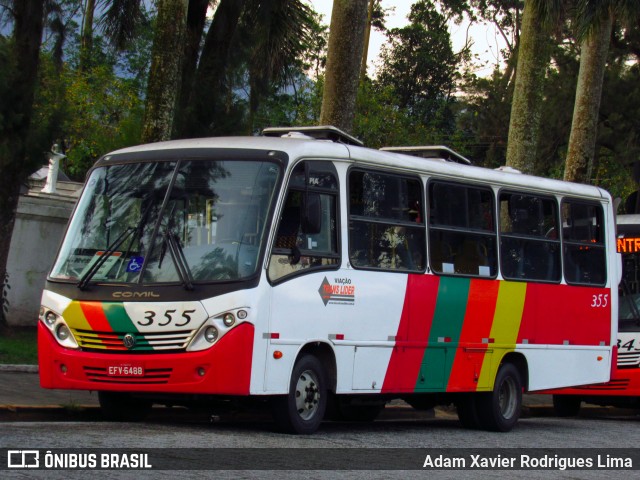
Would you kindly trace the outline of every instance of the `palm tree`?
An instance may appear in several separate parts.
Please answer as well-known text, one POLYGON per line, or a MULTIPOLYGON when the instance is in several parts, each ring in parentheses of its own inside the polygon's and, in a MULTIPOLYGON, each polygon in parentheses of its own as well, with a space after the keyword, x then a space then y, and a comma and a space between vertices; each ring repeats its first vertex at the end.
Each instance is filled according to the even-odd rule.
POLYGON ((348 132, 352 131, 355 114, 356 100, 360 77, 361 61, 364 48, 365 27, 367 19, 368 0, 334 0, 332 12, 323 97, 320 118, 320 123, 333 125, 348 132))
POLYGON ((253 130, 255 126, 255 117, 260 101, 267 93, 271 85, 286 83, 302 52, 311 42, 311 26, 314 20, 310 8, 299 0, 263 0, 251 2, 243 33, 253 44, 249 66, 250 99, 249 104, 249 131, 253 130))
POLYGON ((103 12, 98 21, 98 25, 110 41, 117 49, 122 50, 134 38, 138 27, 145 19, 143 9, 142 0, 86 0, 83 10, 83 17, 81 35, 80 58, 80 71, 86 71, 90 68, 93 49, 93 36, 96 10, 101 7, 103 12))
POLYGON ((561 6, 556 1, 540 0, 529 0, 525 2, 518 50, 517 55, 516 77, 510 119, 506 161, 506 165, 527 173, 535 172, 536 156, 536 149, 538 141, 544 81, 546 70, 550 57, 550 27, 552 19, 557 16, 561 6))
POLYGON ((188 0, 157 0, 157 6, 158 10, 152 52, 152 59, 147 88, 145 112, 142 134, 142 142, 149 142, 169 140, 172 135, 174 118, 182 74, 182 59, 184 51, 182 45, 184 44, 188 6, 188 0))
POLYGON ((590 181, 594 158, 597 135, 598 118, 606 63, 614 18, 617 14, 628 21, 639 16, 640 10, 637 0, 578 0, 577 10, 578 38, 581 42, 580 67, 578 77, 572 124, 567 155, 565 163, 564 180, 587 183, 590 181))
MULTIPOLYGON (((183 91, 181 104, 184 109, 179 115, 184 119, 177 127, 177 137, 193 137, 215 134, 240 133, 238 118, 231 121, 231 99, 234 94, 234 83, 231 78, 233 62, 246 66, 250 87, 249 96, 250 110, 249 127, 261 99, 270 86, 287 78, 289 67, 310 39, 310 33, 314 20, 310 8, 302 0, 220 0, 214 15, 212 23, 207 33, 188 101, 184 101, 187 95, 183 91), (235 58, 230 58, 233 50, 235 58)), ((184 85, 185 91, 191 85, 184 85)))

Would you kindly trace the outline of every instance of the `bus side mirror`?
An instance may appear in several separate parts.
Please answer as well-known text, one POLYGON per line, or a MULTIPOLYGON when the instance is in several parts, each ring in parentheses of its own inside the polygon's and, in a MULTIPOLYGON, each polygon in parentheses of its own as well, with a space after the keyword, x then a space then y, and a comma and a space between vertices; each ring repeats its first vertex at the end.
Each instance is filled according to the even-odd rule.
POLYGON ((303 215, 301 219, 301 229, 303 234, 308 234, 312 235, 320 233, 322 228, 322 209, 320 197, 320 194, 307 192, 304 198, 304 204, 303 215))

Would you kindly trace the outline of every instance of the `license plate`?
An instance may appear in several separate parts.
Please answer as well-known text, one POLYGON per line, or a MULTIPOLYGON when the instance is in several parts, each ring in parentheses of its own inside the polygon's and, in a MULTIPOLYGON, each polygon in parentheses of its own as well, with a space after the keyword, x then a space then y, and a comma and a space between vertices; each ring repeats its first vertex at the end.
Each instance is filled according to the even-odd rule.
POLYGON ((124 364, 119 364, 117 365, 109 365, 107 368, 107 374, 110 376, 126 376, 128 377, 133 376, 137 377, 144 376, 144 368, 142 365, 124 364))

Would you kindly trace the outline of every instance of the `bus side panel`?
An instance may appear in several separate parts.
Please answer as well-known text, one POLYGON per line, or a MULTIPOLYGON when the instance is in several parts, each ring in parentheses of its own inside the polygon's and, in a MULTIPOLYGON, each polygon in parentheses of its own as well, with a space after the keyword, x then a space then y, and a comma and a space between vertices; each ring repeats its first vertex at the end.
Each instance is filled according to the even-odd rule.
POLYGON ((439 277, 431 275, 409 275, 402 314, 396 337, 396 345, 393 350, 382 388, 382 392, 410 392, 414 390, 428 341, 438 293, 439 277))
POLYGON ((480 383, 480 375, 485 357, 488 351, 490 353, 488 340, 491 336, 491 329, 495 313, 500 281, 472 280, 470 285, 468 303, 463 326, 460 335, 459 347, 456 353, 446 391, 471 391, 489 386, 486 377, 480 383))
POLYGON ((572 385, 581 385, 605 382, 609 380, 611 373, 610 369, 611 351, 609 347, 575 348, 560 346, 553 347, 524 345, 518 347, 517 351, 521 351, 526 357, 529 368, 529 391, 536 391, 545 389, 556 388, 567 385, 567 379, 571 379, 572 385))
POLYGON ((518 343, 561 345, 611 345, 611 291, 607 288, 529 283, 527 287, 526 299, 521 328, 518 337, 518 343))
POLYGON ((606 373, 610 359, 609 333, 611 308, 604 303, 605 296, 610 294, 609 289, 425 275, 409 275, 404 306, 394 348, 385 377, 382 392, 391 393, 440 391, 461 392, 491 389, 501 361, 508 352, 521 351, 530 363, 529 370, 536 370, 529 378, 531 389, 539 389, 541 385, 560 382, 576 384, 598 382, 606 373), (595 363, 592 370, 583 367, 595 363), (597 306, 599 298, 603 305, 597 306))

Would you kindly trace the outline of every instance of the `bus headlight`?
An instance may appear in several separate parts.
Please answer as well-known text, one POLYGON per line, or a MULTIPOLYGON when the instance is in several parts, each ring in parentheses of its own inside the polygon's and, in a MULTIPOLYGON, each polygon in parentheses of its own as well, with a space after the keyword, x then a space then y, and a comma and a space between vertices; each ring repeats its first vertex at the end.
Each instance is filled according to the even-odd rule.
POLYGON ((70 338, 71 334, 71 333, 69 329, 65 324, 61 323, 56 329, 56 336, 60 342, 64 342, 70 338))
POLYGON ((204 333, 204 337, 206 341, 212 344, 213 343, 217 340, 219 334, 218 331, 215 326, 209 326, 205 329, 204 333))
POLYGON ((58 318, 58 316, 54 313, 50 311, 48 311, 44 316, 45 323, 50 327, 52 327, 56 322, 58 318))
POLYGON ((226 313, 223 317, 223 322, 225 326, 230 327, 235 323, 235 318, 233 314, 231 313, 226 313))
POLYGON ((39 317, 40 321, 46 326, 60 345, 67 348, 78 349, 79 347, 75 339, 71 330, 66 323, 63 317, 55 312, 43 306, 41 306, 39 317))
POLYGON ((221 340, 224 335, 231 330, 248 319, 249 314, 247 308, 229 310, 218 314, 211 317, 201 325, 199 329, 193 337, 188 346, 186 351, 201 351, 209 348, 221 340))

